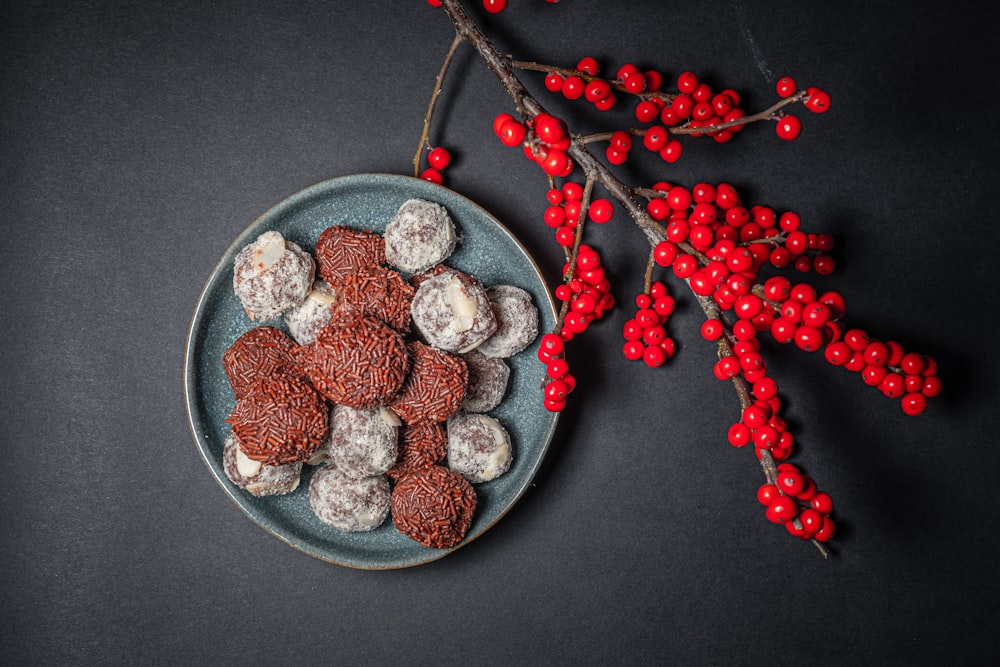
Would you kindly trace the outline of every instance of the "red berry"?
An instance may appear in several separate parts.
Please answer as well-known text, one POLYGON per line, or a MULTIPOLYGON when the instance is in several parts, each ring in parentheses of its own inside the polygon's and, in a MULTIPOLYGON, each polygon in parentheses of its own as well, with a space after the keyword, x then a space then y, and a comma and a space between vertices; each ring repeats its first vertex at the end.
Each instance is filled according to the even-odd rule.
POLYGON ((487 12, 496 14, 505 10, 507 5, 507 0, 483 0, 483 6, 487 12))
POLYGON ((821 491, 815 494, 809 502, 814 509, 824 515, 827 515, 831 513, 833 509, 833 502, 828 493, 821 491))
POLYGON ((921 393, 907 393, 902 399, 902 409, 907 415, 914 416, 920 415, 926 410, 927 404, 927 397, 921 393))
POLYGON ((544 80, 544 84, 547 90, 554 93, 561 92, 564 80, 564 78, 561 74, 554 72, 547 74, 544 80))
POLYGON ((822 113, 826 111, 830 108, 830 97, 826 92, 814 87, 811 87, 806 90, 808 96, 804 103, 806 108, 815 113, 822 113))
POLYGON ((789 97, 796 93, 797 91, 796 83, 792 77, 785 76, 785 77, 780 78, 776 84, 776 91, 780 98, 785 98, 789 97))
POLYGON ((641 340, 628 340, 623 346, 623 354, 626 359, 636 361, 643 358, 645 351, 645 346, 641 340))
POLYGON ((577 99, 583 95, 585 90, 586 84, 579 76, 571 75, 564 80, 562 86, 562 93, 565 98, 572 100, 577 99))
POLYGON ((765 506, 768 506, 773 499, 780 496, 780 492, 776 486, 772 484, 764 484, 757 490, 757 498, 760 503, 765 506))
POLYGON ((666 351, 658 345, 647 347, 643 355, 643 360, 647 366, 654 368, 662 366, 668 358, 666 351))
POLYGON ((421 178, 428 181, 438 184, 442 184, 443 180, 442 174, 436 169, 428 167, 421 174, 421 178))
POLYGON ((785 115, 778 120, 776 127, 776 132, 779 138, 790 141, 796 139, 801 133, 801 122, 797 117, 790 115, 785 115))
POLYGON ((828 517, 823 517, 823 523, 822 528, 813 535, 813 538, 821 542, 827 542, 833 537, 836 531, 835 523, 828 517))
POLYGON ((569 373, 569 366, 565 359, 559 358, 555 358, 547 364, 546 374, 552 379, 562 379, 569 373))
POLYGON ((441 170, 446 168, 450 164, 451 158, 450 152, 446 149, 442 147, 436 147, 428 153, 428 164, 436 169, 441 170))
POLYGON ((797 513, 797 507, 795 501, 789 497, 779 495, 771 500, 768 505, 766 511, 766 516, 769 521, 778 524, 784 524, 794 519, 797 513))
POLYGON ((507 146, 516 146, 522 143, 526 135, 526 127, 521 123, 511 118, 503 121, 500 126, 498 135, 502 143, 507 146))
POLYGON ((683 93, 689 94, 693 93, 699 84, 697 76, 691 72, 687 71, 682 73, 678 76, 677 87, 683 93))
POLYGON ((588 217, 597 224, 604 224, 611 220, 614 214, 614 208, 611 202, 606 199, 595 199, 590 204, 588 211, 588 217))
POLYGON ((665 147, 670 137, 668 131, 663 126, 653 126, 647 129, 643 137, 644 146, 651 151, 659 151, 665 147))
POLYGON ((660 110, 658 106, 650 100, 644 100, 636 105, 635 113, 636 119, 642 123, 648 123, 652 122, 658 118, 660 114, 660 110))
POLYGON ((730 444, 736 447, 742 447, 750 443, 752 439, 752 431, 746 424, 739 422, 733 424, 728 431, 727 437, 730 444))
POLYGON ((605 81, 599 79, 595 79, 587 83, 584 93, 585 100, 596 103, 606 98, 611 94, 611 89, 609 84, 605 81))

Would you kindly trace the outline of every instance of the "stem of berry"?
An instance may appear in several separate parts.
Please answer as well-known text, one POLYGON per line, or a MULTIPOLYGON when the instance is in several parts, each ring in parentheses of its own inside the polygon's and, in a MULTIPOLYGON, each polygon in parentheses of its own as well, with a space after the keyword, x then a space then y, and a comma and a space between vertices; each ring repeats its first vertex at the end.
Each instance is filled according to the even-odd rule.
POLYGON ((441 92, 445 77, 460 44, 465 40, 457 33, 451 43, 440 70, 436 78, 434 87, 425 117, 417 151, 413 160, 414 176, 419 178, 423 152, 428 146, 429 130, 436 104, 441 92))

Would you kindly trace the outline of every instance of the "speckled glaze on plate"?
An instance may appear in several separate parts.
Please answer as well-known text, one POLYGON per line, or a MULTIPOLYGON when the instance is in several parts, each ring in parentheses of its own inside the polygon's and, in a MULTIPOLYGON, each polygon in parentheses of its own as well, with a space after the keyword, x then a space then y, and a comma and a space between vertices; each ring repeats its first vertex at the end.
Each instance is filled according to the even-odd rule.
MULTIPOLYGON (((529 291, 540 311, 540 332, 553 329, 557 311, 535 262, 511 232, 479 206, 451 190, 420 179, 388 174, 359 174, 323 181, 282 201, 251 224, 229 247, 211 274, 199 298, 188 335, 184 373, 186 404, 191 429, 203 459, 222 488, 252 521, 292 547, 327 562, 367 570, 404 568, 434 561, 473 541, 500 520, 524 493, 541 464, 556 427, 557 415, 544 410, 539 390, 538 341, 508 361, 512 370, 508 393, 503 403, 490 413, 508 428, 515 446, 515 460, 509 472, 490 483, 475 485, 479 498, 476 514, 465 540, 454 548, 443 550, 426 548, 397 532, 389 518, 380 528, 368 533, 342 533, 319 522, 309 507, 307 492, 311 469, 308 465, 298 490, 285 496, 257 498, 231 484, 222 467, 222 449, 230 426, 224 421, 236 403, 222 368, 222 354, 241 333, 258 324, 246 315, 232 289, 233 261, 238 251, 265 231, 278 230, 288 239, 311 251, 321 231, 334 224, 381 232, 401 204, 412 197, 441 203, 451 214, 460 234, 459 246, 446 264, 477 276, 485 285, 512 284, 529 291)), ((266 323, 284 328, 281 318, 266 323)))

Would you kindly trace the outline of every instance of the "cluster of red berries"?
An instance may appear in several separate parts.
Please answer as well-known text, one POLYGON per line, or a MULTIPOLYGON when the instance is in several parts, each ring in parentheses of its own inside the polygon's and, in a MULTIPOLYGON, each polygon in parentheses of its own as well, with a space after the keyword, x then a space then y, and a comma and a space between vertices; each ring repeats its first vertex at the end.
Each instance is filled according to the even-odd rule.
MULTIPOLYGON (((555 239, 557 244, 565 248, 571 248, 574 244, 582 213, 584 188, 579 183, 568 181, 559 188, 551 188, 546 195, 549 204, 544 213, 544 223, 555 230, 555 239)), ((598 224, 603 224, 611 220, 614 214, 614 207, 608 199, 597 198, 590 201, 587 210, 587 218, 598 224)))
POLYGON ((576 67, 575 71, 565 73, 558 71, 549 72, 544 79, 544 85, 549 92, 559 93, 567 99, 572 100, 583 99, 592 104, 598 111, 607 111, 614 107, 616 99, 612 86, 612 82, 598 77, 599 71, 599 65, 596 59, 588 56, 580 60, 576 67))
POLYGON ((643 362, 653 368, 661 366, 676 353, 676 342, 667 334, 666 325, 676 306, 675 299, 669 294, 665 285, 659 281, 655 281, 650 284, 649 290, 638 295, 635 300, 637 313, 625 323, 623 329, 623 336, 626 341, 623 346, 623 353, 626 359, 643 362))
POLYGON ((574 263, 567 262, 563 270, 568 280, 554 290, 556 298, 563 302, 561 327, 558 333, 549 333, 542 336, 538 354, 539 360, 546 365, 547 382, 544 388, 543 400, 546 410, 558 412, 565 408, 566 398, 575 386, 564 352, 565 343, 587 330, 593 322, 602 318, 614 305, 614 299, 598 252, 586 244, 580 244, 574 263))
POLYGON ((451 163, 451 154, 445 147, 435 147, 428 152, 427 159, 428 166, 421 172, 421 178, 441 185, 443 181, 443 172, 451 163))
MULTIPOLYGON (((753 277, 766 262, 780 269, 791 265, 803 272, 814 270, 824 275, 834 271, 835 263, 829 253, 834 247, 833 236, 826 234, 808 234, 800 230, 800 216, 790 211, 779 214, 771 207, 757 205, 748 207, 744 206, 735 187, 727 183, 716 184, 700 183, 690 189, 660 181, 651 188, 656 194, 648 199, 646 210, 651 219, 665 224, 664 239, 654 249, 654 259, 660 266, 672 266, 677 277, 691 280, 692 290, 705 297, 713 293, 732 274, 753 277), (693 254, 681 250, 681 244, 689 244, 693 250, 708 256, 710 262, 704 266, 693 254)), ((739 295, 723 290, 718 296, 739 295)))
POLYGON ((882 341, 871 337, 862 329, 849 329, 840 337, 829 342, 824 349, 824 357, 831 363, 859 373, 866 384, 877 388, 887 397, 900 399, 901 407, 906 414, 916 416, 926 411, 929 398, 937 396, 942 391, 942 383, 937 374, 937 365, 932 357, 919 353, 906 351, 897 341, 882 341))
POLYGON ((786 462, 778 465, 775 483, 765 483, 758 489, 757 498, 765 508, 765 515, 769 521, 784 526, 793 535, 805 540, 814 539, 820 542, 827 542, 832 538, 836 530, 836 525, 830 517, 833 507, 832 499, 826 492, 818 490, 815 481, 792 464, 786 462))
POLYGON ((566 178, 571 174, 575 165, 568 152, 571 144, 571 138, 564 122, 548 113, 541 113, 522 122, 505 112, 496 116, 493 123, 494 132, 505 146, 522 146, 526 157, 540 166, 548 176, 566 178))

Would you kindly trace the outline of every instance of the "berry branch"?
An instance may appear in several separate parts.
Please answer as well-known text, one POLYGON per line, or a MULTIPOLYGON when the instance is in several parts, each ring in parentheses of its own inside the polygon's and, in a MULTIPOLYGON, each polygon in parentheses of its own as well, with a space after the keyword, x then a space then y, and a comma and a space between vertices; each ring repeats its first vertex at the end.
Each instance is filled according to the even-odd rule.
MULTIPOLYGON (((648 186, 629 187, 611 169, 627 160, 635 139, 670 165, 681 157, 684 141, 705 137, 726 143, 751 124, 773 122, 779 139, 797 139, 802 124, 787 108, 798 103, 817 115, 829 109, 830 97, 820 88, 799 89, 791 77, 781 77, 774 86, 780 100, 760 112, 746 114, 740 107, 740 95, 730 88, 717 92, 691 72, 678 74, 675 92, 666 92, 662 73, 622 64, 614 78, 601 77, 597 60, 586 56, 572 69, 513 59, 499 53, 457 0, 427 0, 444 9, 455 27, 455 37, 436 82, 413 167, 418 173, 437 99, 451 60, 461 42, 470 43, 514 101, 514 113, 497 114, 492 127, 502 144, 523 149, 526 158, 540 166, 549 181, 544 221, 552 229, 566 259, 560 285, 553 291, 561 304, 555 329, 542 337, 538 355, 547 370, 542 386, 545 408, 560 412, 576 385, 565 354, 565 346, 615 305, 598 250, 584 242, 586 225, 609 223, 618 207, 628 215, 650 244, 641 293, 635 297, 636 313, 623 327, 623 356, 656 368, 674 356, 675 344, 664 328, 677 303, 663 281, 654 279, 657 268, 669 269, 694 297, 705 316, 700 335, 718 347, 713 376, 731 382, 740 406, 740 419, 730 427, 726 438, 735 448, 752 445, 766 479, 756 493, 768 519, 814 545, 825 559, 830 553, 827 543, 835 532, 830 495, 818 489, 814 480, 789 461, 795 440, 782 415, 777 382, 768 374, 758 335, 762 333, 806 352, 822 352, 828 363, 859 373, 864 383, 901 402, 905 413, 918 416, 941 390, 934 359, 844 325, 845 301, 838 292, 819 293, 811 285, 778 275, 763 280, 759 271, 767 265, 826 275, 835 269, 832 235, 803 232, 798 214, 759 205, 746 206, 733 185, 700 183, 690 188, 663 181, 648 186), (647 127, 575 135, 528 91, 515 72, 543 72, 546 91, 608 111, 620 95, 635 101, 635 118, 647 127), (603 162, 590 148, 606 143, 603 162), (577 168, 583 173, 583 184, 570 178, 577 168), (598 185, 610 198, 594 196, 598 185)), ((451 156, 440 146, 429 152, 423 177, 439 182, 451 156)), ((485 0, 484 7, 493 14, 503 10, 506 2, 485 0)))

